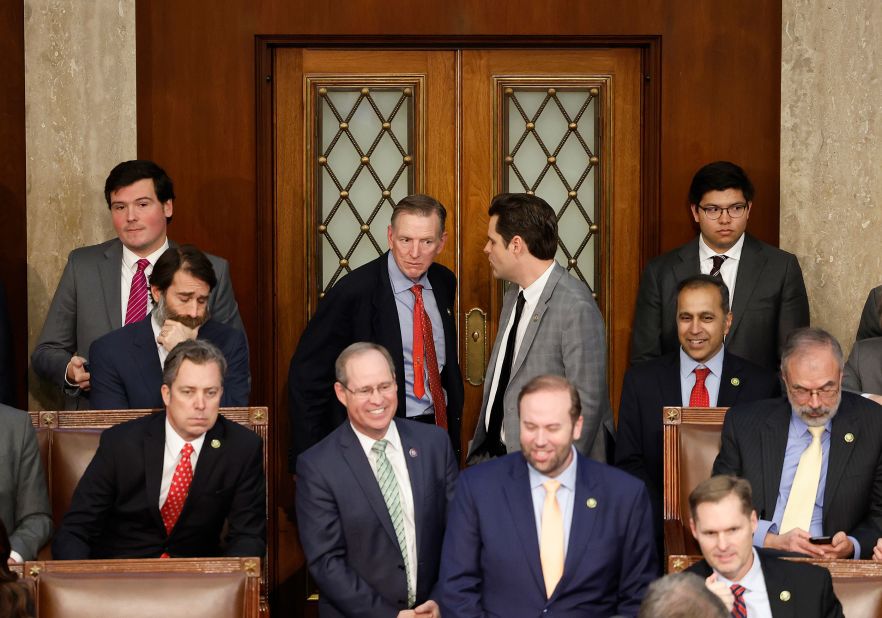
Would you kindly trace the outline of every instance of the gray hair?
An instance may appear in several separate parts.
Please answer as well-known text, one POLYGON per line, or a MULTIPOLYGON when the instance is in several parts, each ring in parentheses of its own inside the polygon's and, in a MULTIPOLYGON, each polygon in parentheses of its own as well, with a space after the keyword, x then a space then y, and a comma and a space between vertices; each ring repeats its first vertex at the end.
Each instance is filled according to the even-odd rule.
POLYGON ((781 351, 781 372, 786 378, 786 368, 788 360, 795 355, 814 347, 829 347, 835 358, 841 371, 844 365, 844 358, 842 349, 836 338, 828 332, 820 328, 804 327, 792 331, 786 339, 781 351))
POLYGON ((168 355, 163 370, 162 382, 170 388, 176 377, 182 364, 186 359, 197 365, 203 365, 209 363, 216 363, 220 370, 222 381, 227 369, 227 362, 222 352, 213 344, 204 340, 194 339, 192 340, 185 340, 177 344, 168 355))
POLYGON ((346 366, 350 359, 361 355, 371 351, 375 351, 381 354, 385 359, 388 364, 391 375, 395 379, 395 367, 393 359, 387 349, 382 345, 371 342, 357 342, 350 345, 343 350, 338 357, 335 363, 335 374, 336 380, 345 386, 348 386, 348 378, 346 372, 346 366))
POLYGON ((638 618, 730 618, 730 614, 719 598, 707 588, 702 578, 694 573, 682 572, 667 575, 655 581, 650 585, 641 605, 638 618))

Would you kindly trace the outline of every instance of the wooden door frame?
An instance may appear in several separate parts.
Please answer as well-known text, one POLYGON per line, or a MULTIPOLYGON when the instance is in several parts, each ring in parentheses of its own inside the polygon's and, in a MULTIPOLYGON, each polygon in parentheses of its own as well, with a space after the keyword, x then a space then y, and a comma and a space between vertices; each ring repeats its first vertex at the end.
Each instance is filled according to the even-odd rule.
MULTIPOLYGON (((256 35, 255 40, 256 136, 256 179, 258 330, 255 346, 258 361, 254 377, 257 384, 256 391, 264 394, 272 411, 272 420, 287 412, 286 385, 276 381, 280 362, 287 366, 291 358, 279 358, 279 343, 276 332, 275 259, 274 96, 274 58, 276 50, 282 48, 342 48, 398 50, 498 49, 502 48, 581 49, 627 47, 641 50, 644 85, 641 108, 641 215, 640 262, 641 270, 648 260, 659 253, 660 222, 661 58, 661 36, 509 36, 487 35, 464 36, 360 35, 256 35)), ((277 509, 276 489, 281 469, 287 470, 287 453, 281 448, 288 439, 270 427, 270 469, 266 470, 268 484, 271 488, 269 508, 273 514, 277 509)), ((273 515, 268 533, 268 545, 274 545, 280 523, 273 515)), ((278 559, 273 559, 270 565, 271 587, 278 583, 278 559)))

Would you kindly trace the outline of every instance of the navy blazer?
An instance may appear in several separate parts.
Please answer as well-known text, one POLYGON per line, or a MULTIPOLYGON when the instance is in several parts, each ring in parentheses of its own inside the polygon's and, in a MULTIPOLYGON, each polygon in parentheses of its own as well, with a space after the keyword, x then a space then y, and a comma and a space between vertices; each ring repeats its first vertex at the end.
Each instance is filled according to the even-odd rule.
MULTIPOLYGON (((294 473, 297 456, 329 434, 347 418, 345 409, 336 398, 333 386, 335 381, 334 364, 340 353, 349 345, 356 342, 367 341, 383 345, 393 357, 398 385, 398 417, 406 415, 404 361, 400 323, 388 271, 388 253, 354 270, 339 281, 319 303, 316 312, 302 334, 289 368, 288 387, 292 447, 289 453, 289 467, 294 473)), ((455 300, 456 278, 450 270, 438 264, 432 264, 427 273, 443 323, 446 361, 441 374, 442 385, 447 395, 448 430, 451 442, 458 458, 460 451, 460 430, 464 391, 457 355, 455 300)))
POLYGON ((257 434, 219 415, 216 424, 207 431, 196 465, 191 486, 176 526, 167 535, 160 512, 159 501, 165 446, 165 411, 113 426, 102 433, 97 451, 77 485, 70 506, 54 539, 52 549, 54 559, 157 558, 164 552, 174 557, 247 556, 264 557, 266 530, 266 492, 262 458, 262 442, 257 434), (225 543, 220 543, 225 521, 228 527, 225 543))
POLYGON ((520 451, 467 468, 460 476, 448 517, 439 582, 441 614, 463 618, 553 615, 557 618, 613 615, 636 616, 646 588, 656 576, 657 562, 649 499, 642 482, 619 470, 578 455, 573 516, 563 575, 551 597, 547 598, 540 562, 538 538, 526 459, 520 451))
MULTIPOLYGON (((368 459, 349 422, 345 422, 326 438, 300 456, 297 463, 296 511, 300 538, 310 571, 320 590, 319 613, 324 618, 393 617, 407 606, 407 585, 402 556, 389 513, 368 459)), ((448 504, 459 468, 448 438, 442 429, 414 421, 394 419, 403 446, 413 497, 417 553, 418 559, 416 600, 418 605, 431 597, 437 578, 448 504)))
MULTIPOLYGON (((160 408, 164 406, 161 394, 162 369, 151 323, 151 318, 149 314, 146 318, 113 331, 97 339, 92 345, 89 352, 91 377, 90 406, 97 410, 122 409, 160 408)), ((247 406, 250 392, 250 378, 248 344, 243 331, 210 319, 199 328, 198 339, 209 341, 219 348, 227 361, 227 371, 223 382, 224 390, 221 401, 221 407, 247 406)))

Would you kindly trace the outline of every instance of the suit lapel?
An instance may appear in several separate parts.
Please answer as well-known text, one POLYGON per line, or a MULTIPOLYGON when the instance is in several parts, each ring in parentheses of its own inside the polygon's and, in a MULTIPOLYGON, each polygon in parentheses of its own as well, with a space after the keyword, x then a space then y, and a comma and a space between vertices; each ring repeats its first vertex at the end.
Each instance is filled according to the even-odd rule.
POLYGON ((861 440, 861 436, 850 407, 841 402, 837 414, 832 419, 827 473, 822 511, 825 524, 829 514, 835 510, 836 505, 835 499, 841 477, 848 466, 849 461, 854 449, 854 444, 861 440), (851 434, 852 440, 847 442, 845 438, 846 434, 851 434))
MULTIPOLYGON (((659 387, 662 397, 661 401, 663 406, 668 405, 681 404, 682 400, 682 394, 680 382, 680 369, 679 352, 675 352, 670 359, 665 359, 662 370, 658 375, 659 383, 659 387)), ((659 415, 663 412, 659 408, 656 413, 659 415)))
MULTIPOLYGON (((209 481, 214 470, 223 459, 225 448, 225 430, 223 418, 219 416, 215 424, 206 434, 199 455, 191 484, 190 494, 202 493, 204 488, 210 487, 209 481), (219 444, 215 448, 213 444, 219 444)), ((190 501, 186 500, 181 516, 185 516, 190 501)))
POLYGON ((732 306, 733 320, 727 340, 732 339, 740 324, 755 287, 761 276, 766 260, 761 251, 761 246, 750 235, 745 235, 745 241, 743 245, 736 281, 734 297, 734 302, 732 306))
POLYGON ((674 265, 673 269, 674 279, 674 286, 671 287, 673 298, 677 297, 676 284, 686 278, 700 273, 700 269, 698 247, 698 237, 696 236, 692 241, 684 245, 679 249, 678 254, 680 261, 674 265))
POLYGON ((149 399, 153 399, 155 393, 160 392, 162 370, 156 341, 153 336, 152 317, 149 316, 145 319, 140 321, 133 327, 132 340, 132 352, 129 360, 140 374, 139 384, 142 392, 149 399))
POLYGON ((527 356, 540 326, 543 317, 548 307, 548 303, 558 282, 562 276, 566 276, 566 272, 559 264, 555 263, 540 297, 531 315, 523 313, 520 320, 529 320, 521 343, 519 347, 517 356, 513 361, 509 383, 511 383, 527 356))
POLYGON ((399 422, 395 420, 401 442, 410 481, 410 486, 413 500, 416 543, 419 562, 419 550, 423 545, 424 531, 421 524, 426 521, 425 512, 425 489, 427 485, 424 454, 417 444, 411 430, 411 422, 399 422))
POLYGON ((763 473, 763 504, 765 513, 758 513, 760 518, 770 520, 773 516, 778 495, 789 429, 790 409, 788 401, 784 399, 776 409, 767 418, 765 422, 765 431, 760 432, 763 473))
POLYGON ((583 548, 587 546, 591 538, 599 514, 605 501, 603 496, 598 493, 600 489, 588 473, 586 463, 577 455, 577 470, 572 519, 569 539, 563 575, 555 591, 554 596, 567 589, 568 582, 573 579, 574 574, 580 572, 579 567, 582 559, 592 559, 583 552, 583 548), (601 508, 588 508, 587 503, 589 498, 595 498, 601 508))
POLYGON ((737 402, 740 391, 740 380, 738 373, 741 367, 739 363, 724 349, 724 353, 721 379, 717 402, 718 407, 730 407, 737 402), (732 383, 734 378, 738 378, 739 387, 732 383))
POLYGON ((486 416, 489 412, 488 408, 490 391, 496 364, 499 360, 499 353, 503 337, 508 320, 512 318, 512 309, 516 301, 518 290, 517 286, 512 286, 504 297, 500 317, 499 330, 492 347, 491 356, 486 370, 482 400, 482 405, 474 437, 471 446, 473 448, 482 444, 486 434, 486 416), (506 320, 505 324, 501 320, 506 320))
POLYGON ((527 465, 522 455, 510 456, 510 468, 511 482, 505 484, 503 489, 519 542, 517 544, 524 550, 524 557, 537 586, 545 595, 545 585, 540 563, 538 538, 527 465))
MULTIPOLYGON (((117 329, 122 326, 121 287, 122 251, 122 243, 118 241, 111 243, 104 253, 104 258, 98 265, 98 273, 104 299, 104 305, 107 311, 107 318, 113 329, 117 329)), ((79 354, 87 354, 89 350, 79 350, 79 354)))
POLYGON ((389 251, 374 261, 377 267, 377 282, 372 300, 373 307, 372 316, 372 329, 375 335, 374 341, 385 346, 394 360, 398 385, 398 405, 396 415, 402 417, 406 416, 406 391, 401 328, 394 294, 388 269, 389 251))
POLYGON ((789 582, 785 574, 781 569, 775 568, 774 558, 768 558, 758 552, 765 582, 767 595, 772 615, 776 618, 787 618, 795 616, 795 606, 796 602, 792 597, 797 593, 793 587, 793 582, 789 582), (785 591, 790 594, 783 595, 788 601, 781 600, 782 595, 785 591))
POLYGON ((156 524, 164 531, 164 526, 159 507, 159 501, 164 460, 165 442, 165 413, 159 413, 152 419, 144 436, 144 456, 146 493, 150 512, 156 524))

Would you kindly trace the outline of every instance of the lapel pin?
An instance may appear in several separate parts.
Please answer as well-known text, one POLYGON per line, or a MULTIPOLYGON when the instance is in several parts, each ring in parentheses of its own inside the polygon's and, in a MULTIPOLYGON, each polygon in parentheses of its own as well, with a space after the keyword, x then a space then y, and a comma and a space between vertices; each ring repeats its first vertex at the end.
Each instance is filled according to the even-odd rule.
POLYGON ((854 434, 849 432, 844 435, 844 439, 846 443, 850 443, 854 442, 855 438, 854 434))
POLYGON ((597 500, 592 497, 587 499, 586 504, 589 509, 593 509, 597 507, 597 500))
POLYGON ((451 308, 447 308, 447 312, 448 316, 452 316, 452 312, 451 308))
POLYGON ((788 590, 784 590, 780 593, 779 597, 781 601, 786 602, 790 600, 791 598, 791 594, 788 590))
POLYGON ((538 314, 534 314, 532 317, 532 321, 534 322, 538 322, 539 320, 539 316, 538 314))
POLYGON ((416 458, 418 454, 417 449, 413 448, 410 448, 408 452, 409 456, 412 458, 416 458))
POLYGON ((220 447, 222 445, 221 444, 220 440, 217 439, 213 439, 211 442, 211 447, 216 449, 220 447))
POLYGON ((732 377, 734 378, 731 378, 730 383, 732 386, 736 387, 740 386, 740 379, 736 377, 732 377))

